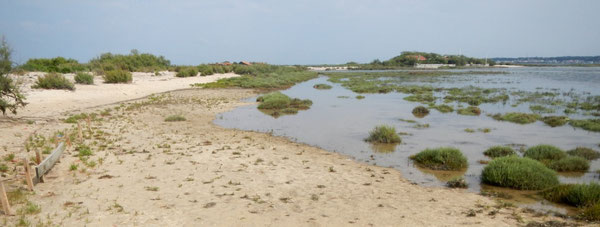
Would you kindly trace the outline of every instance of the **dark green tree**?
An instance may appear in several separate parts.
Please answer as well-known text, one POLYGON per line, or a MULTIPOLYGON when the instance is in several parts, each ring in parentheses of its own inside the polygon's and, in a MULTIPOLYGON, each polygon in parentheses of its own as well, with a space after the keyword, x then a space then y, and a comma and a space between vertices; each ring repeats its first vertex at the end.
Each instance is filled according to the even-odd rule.
POLYGON ((10 58, 12 50, 10 48, 4 37, 0 41, 0 110, 5 116, 7 111, 9 111, 16 115, 17 109, 26 105, 24 95, 21 94, 17 85, 8 75, 12 68, 12 62, 10 58))

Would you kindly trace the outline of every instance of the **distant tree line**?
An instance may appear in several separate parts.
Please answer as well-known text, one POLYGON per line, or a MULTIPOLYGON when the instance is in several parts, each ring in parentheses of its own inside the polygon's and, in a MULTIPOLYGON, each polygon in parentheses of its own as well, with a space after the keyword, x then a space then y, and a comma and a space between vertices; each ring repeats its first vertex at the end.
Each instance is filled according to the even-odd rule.
POLYGON ((349 62, 348 66, 356 66, 360 69, 391 69, 401 67, 411 67, 417 64, 453 64, 457 66, 465 66, 468 64, 478 64, 482 65, 485 64, 494 65, 496 62, 490 59, 486 59, 467 57, 463 55, 441 55, 436 53, 414 52, 405 51, 401 53, 402 54, 385 61, 377 59, 367 64, 358 64, 354 62, 349 62))

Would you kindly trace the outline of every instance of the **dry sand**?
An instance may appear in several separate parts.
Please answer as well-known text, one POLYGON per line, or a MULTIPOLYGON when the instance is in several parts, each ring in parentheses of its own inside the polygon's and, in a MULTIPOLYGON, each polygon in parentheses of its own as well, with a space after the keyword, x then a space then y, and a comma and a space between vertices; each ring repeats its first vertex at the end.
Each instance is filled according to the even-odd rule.
MULTIPOLYGON (((246 104, 241 99, 255 95, 252 90, 232 89, 192 89, 168 93, 147 99, 86 109, 84 111, 98 113, 110 107, 110 114, 92 122, 92 132, 85 130, 83 143, 92 147, 93 155, 86 161, 82 161, 72 146, 46 178, 46 182, 36 185, 35 194, 29 193, 28 200, 40 206, 41 212, 0 218, 0 223, 11 225, 24 218, 33 225, 42 223, 53 226, 325 226, 518 226, 533 221, 557 220, 556 216, 538 216, 485 197, 459 189, 429 188, 411 184, 396 170, 359 163, 345 156, 266 134, 221 128, 211 122, 218 114, 246 104), (174 114, 184 115, 187 121, 177 122, 164 122, 165 117, 174 114), (70 170, 71 166, 77 166, 77 170, 70 170)), ((73 129, 73 125, 56 120, 65 116, 48 114, 46 124, 28 124, 22 121, 2 121, 0 131, 7 147, 0 154, 12 153, 29 158, 34 154, 23 152, 23 143, 30 134, 50 135, 57 130, 73 129)), ((11 192, 24 185, 18 180, 22 168, 11 165, 11 170, 3 175, 11 192)), ((12 211, 24 212, 25 202, 15 203, 12 211)), ((99 103, 84 103, 82 108, 99 103)), ((72 108, 78 108, 76 101, 72 108)))

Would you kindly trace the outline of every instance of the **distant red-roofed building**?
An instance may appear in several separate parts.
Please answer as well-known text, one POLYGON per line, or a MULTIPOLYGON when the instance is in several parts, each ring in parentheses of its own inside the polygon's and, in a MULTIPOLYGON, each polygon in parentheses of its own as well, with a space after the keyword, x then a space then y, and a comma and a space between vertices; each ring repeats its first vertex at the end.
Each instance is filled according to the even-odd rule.
POLYGON ((252 63, 245 61, 241 61, 240 64, 247 65, 252 65, 252 63))
POLYGON ((428 59, 421 55, 413 55, 415 56, 411 56, 413 57, 418 61, 425 61, 428 59))
POLYGON ((232 65, 229 61, 225 61, 222 63, 220 64, 223 65, 227 66, 232 65))

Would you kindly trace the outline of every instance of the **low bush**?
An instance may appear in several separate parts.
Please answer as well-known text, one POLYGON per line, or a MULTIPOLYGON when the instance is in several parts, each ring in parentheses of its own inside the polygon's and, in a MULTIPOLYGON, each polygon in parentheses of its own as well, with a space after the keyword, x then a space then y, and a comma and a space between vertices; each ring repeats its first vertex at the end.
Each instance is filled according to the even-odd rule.
POLYGON ((514 155, 494 159, 483 169, 481 178, 483 183, 504 187, 525 190, 538 190, 548 188, 559 184, 558 178, 555 171, 548 168, 538 161, 528 158, 522 158, 514 155))
POLYGON ((564 125, 569 121, 568 117, 564 116, 544 116, 546 117, 542 117, 541 120, 542 121, 546 124, 552 127, 556 127, 564 125))
POLYGON ((600 202, 600 185, 596 183, 591 183, 589 184, 567 184, 561 185, 542 191, 541 194, 545 199, 553 202, 562 203, 578 207, 581 207, 590 205, 595 204, 600 202))
POLYGON ((89 85, 94 84, 94 76, 88 73, 84 73, 80 72, 81 73, 77 73, 74 78, 75 82, 79 84, 84 84, 89 85))
POLYGON ((383 143, 400 143, 401 139, 397 133, 394 127, 383 125, 379 125, 381 126, 377 126, 369 133, 369 137, 364 140, 368 142, 383 143))
POLYGON ((313 86, 313 88, 318 89, 324 90, 325 89, 331 89, 332 87, 331 85, 325 84, 317 84, 313 86))
POLYGON ((525 151, 524 156, 547 164, 551 161, 556 161, 564 158, 568 155, 565 152, 555 146, 542 144, 543 145, 539 145, 535 146, 529 148, 525 151))
POLYGON ((103 74, 104 82, 107 83, 128 83, 132 82, 132 75, 130 72, 122 70, 112 70, 110 71, 106 71, 104 76, 103 74))
POLYGON ((510 147, 506 146, 493 146, 484 151, 484 155, 488 156, 489 157, 495 158, 513 155, 516 154, 514 150, 510 147))
POLYGON ((435 170, 459 170, 468 167, 467 159, 458 149, 450 147, 440 147, 442 148, 426 149, 417 154, 410 157, 413 160, 420 165, 427 168, 435 170))
POLYGON ((600 221, 600 203, 595 203, 597 204, 587 206, 583 208, 581 212, 580 211, 577 217, 580 219, 588 221, 600 221))
POLYGON ((576 156, 567 156, 567 157, 557 160, 549 162, 547 166, 552 169, 561 172, 585 172, 589 169, 590 165, 588 160, 582 157, 576 156))
POLYGON ((198 73, 197 69, 193 67, 186 67, 177 72, 176 77, 193 77, 197 75, 198 73))
POLYGON ((298 110, 304 110, 309 109, 312 104, 312 101, 308 99, 303 100, 295 98, 291 98, 286 95, 279 92, 272 92, 257 98, 257 102, 261 102, 260 103, 257 108, 262 110, 267 113, 275 117, 276 117, 282 114, 294 114, 298 112, 298 110))
POLYGON ((171 115, 167 117, 164 120, 164 121, 169 122, 186 121, 186 118, 184 116, 180 115, 171 115))
POLYGON ((583 119, 581 120, 570 120, 569 123, 571 125, 574 127, 578 127, 589 131, 600 132, 600 119, 583 119))
POLYGON ((503 121, 507 121, 520 124, 527 124, 532 123, 536 121, 540 118, 540 115, 536 114, 531 114, 514 112, 510 112, 510 113, 501 114, 497 114, 492 116, 495 120, 503 121))
POLYGON ((574 156, 577 156, 582 157, 588 160, 595 160, 599 158, 600 158, 600 152, 597 151, 589 148, 583 147, 577 147, 577 148, 567 151, 567 154, 574 156))
POLYGON ((50 73, 48 74, 47 74, 42 77, 38 77, 36 83, 32 88, 51 89, 56 89, 75 90, 75 85, 71 82, 61 74, 55 73, 50 73))
POLYGON ((416 106, 412 111, 412 113, 415 117, 422 118, 429 114, 429 110, 425 107, 423 106, 416 106))
POLYGON ((475 106, 468 106, 470 107, 462 108, 457 110, 457 113, 462 115, 477 116, 481 114, 481 109, 475 106))

